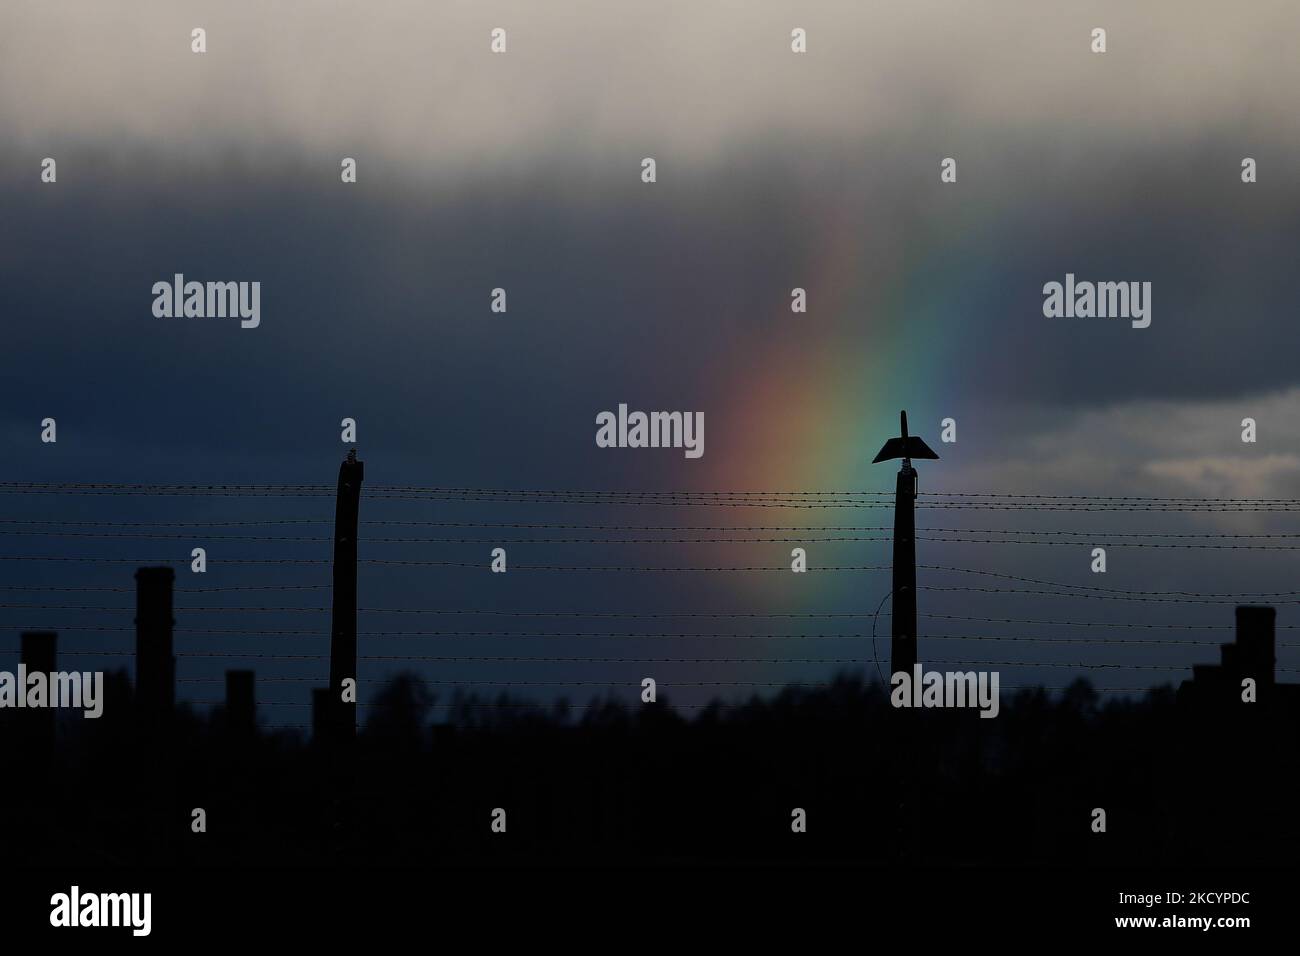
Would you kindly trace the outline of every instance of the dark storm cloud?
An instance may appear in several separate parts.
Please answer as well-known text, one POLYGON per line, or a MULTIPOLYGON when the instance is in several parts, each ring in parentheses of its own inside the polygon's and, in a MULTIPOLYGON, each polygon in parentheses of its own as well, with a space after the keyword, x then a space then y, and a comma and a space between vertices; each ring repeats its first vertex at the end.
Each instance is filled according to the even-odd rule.
POLYGON ((715 392, 721 369, 793 334, 779 319, 792 284, 812 284, 821 264, 847 242, 855 258, 850 291, 811 288, 814 303, 839 291, 838 305, 801 319, 797 338, 867 357, 904 333, 910 346, 897 356, 925 379, 929 354, 961 353, 940 387, 962 409, 994 403, 1087 408, 1141 401, 1229 399, 1284 390, 1294 384, 1295 325, 1286 319, 1297 281, 1284 261, 1295 244, 1295 194, 1279 186, 1203 188, 1191 184, 1236 175, 1211 161, 1172 162, 1165 151, 1127 152, 1125 189, 1115 189, 1113 168, 1048 185, 1038 170, 1020 192, 1010 187, 1022 169, 1037 169, 1025 146, 986 168, 963 167, 957 201, 935 196, 940 186, 911 172, 903 145, 876 152, 869 167, 825 145, 816 164, 755 142, 726 171, 689 167, 647 193, 631 166, 587 178, 587 195, 573 200, 571 174, 545 167, 506 181, 468 175, 457 188, 426 191, 398 182, 324 185, 302 157, 280 157, 273 175, 183 175, 154 160, 94 173, 101 153, 68 154, 58 186, 10 183, 3 195, 8 224, 2 301, 9 323, 3 406, 11 429, 60 409, 80 429, 132 434, 136 442, 270 450, 312 447, 344 415, 366 419, 369 438, 405 451, 472 446, 490 461, 553 450, 588 467, 593 413, 625 398, 685 408, 715 392), (1044 318, 1042 285, 1068 273, 1089 279, 1151 281, 1153 325, 1138 331, 1122 320, 1044 318), (151 286, 178 273, 197 280, 261 281, 263 324, 244 331, 235 320, 153 317, 151 286), (490 289, 507 288, 509 315, 488 313, 490 289), (902 305, 880 308, 893 289, 902 305))

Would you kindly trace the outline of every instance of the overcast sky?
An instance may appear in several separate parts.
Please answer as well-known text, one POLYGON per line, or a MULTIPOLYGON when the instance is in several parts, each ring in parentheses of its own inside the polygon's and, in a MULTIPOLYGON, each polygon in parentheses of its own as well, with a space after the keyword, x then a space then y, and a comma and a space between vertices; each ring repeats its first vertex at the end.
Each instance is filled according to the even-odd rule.
MULTIPOLYGON (((923 471, 923 489, 1119 495, 1300 496, 1300 382, 1295 371, 1300 146, 1294 100, 1300 10, 1293 2, 1132 4, 771 2, 136 2, 10 2, 0 8, 0 312, 5 320, 0 416, 11 480, 329 482, 342 452, 337 422, 355 416, 371 481, 492 487, 890 489, 892 471, 867 464, 904 407, 936 448, 940 418, 957 418, 960 439, 923 471), (593 416, 623 401, 634 407, 703 410, 708 424, 704 459, 596 449, 593 416), (150 286, 178 272, 195 279, 261 281, 263 324, 154 318, 150 286), (1042 286, 1070 272, 1084 279, 1152 282, 1152 325, 1042 316, 1042 286), (508 288, 509 315, 488 313, 488 291, 508 288), (59 419, 58 446, 38 442, 43 417, 59 419), (789 313, 791 287, 808 288, 809 313, 789 313), (339 183, 342 157, 358 159, 359 182, 339 183), (489 53, 491 28, 507 29, 508 54, 489 53), (808 54, 790 53, 791 28, 808 30, 808 54), (958 183, 939 183, 942 158, 958 159, 958 183), (1106 54, 1089 52, 1091 28, 1108 29, 1106 54), (191 28, 207 29, 207 53, 190 53, 191 28), (657 158, 658 183, 639 181, 644 156, 657 158), (1258 443, 1240 442, 1242 418, 1258 420, 1258 443), (58 183, 39 181, 45 156, 58 160, 58 183), (1258 160, 1258 183, 1240 182, 1245 156, 1258 160)), ((1109 586, 1235 590, 1254 580, 1287 580, 1286 554, 1129 551, 1108 574, 1109 586)), ((679 600, 742 606, 755 588, 724 582, 654 589, 569 576, 514 595, 576 606, 679 600)), ((1084 552, 1008 546, 935 561, 1093 582, 1084 552)), ((1184 531, 1291 531, 1286 514, 1180 518, 1184 531)), ((874 607, 884 579, 817 592, 820 603, 874 607)), ((500 599, 469 578, 442 583, 466 605, 500 599)), ((1087 516, 1101 530, 1156 528, 1140 514, 1087 516)), ((430 601, 425 585, 384 579, 395 602, 430 601)), ((871 565, 888 554, 884 542, 823 560, 871 565)), ((786 551, 709 554, 725 562, 788 562, 786 551)), ((640 555, 647 563, 703 560, 686 547, 640 555)), ((130 503, 104 501, 95 515, 124 520, 130 503)), ((811 601, 782 583, 760 599, 811 601)))

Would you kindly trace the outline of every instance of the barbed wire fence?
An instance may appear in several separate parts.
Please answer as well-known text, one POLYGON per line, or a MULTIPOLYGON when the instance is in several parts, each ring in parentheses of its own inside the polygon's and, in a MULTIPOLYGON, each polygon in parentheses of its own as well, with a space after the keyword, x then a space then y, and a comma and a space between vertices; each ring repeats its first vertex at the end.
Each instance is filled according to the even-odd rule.
MULTIPOLYGON (((432 701, 431 710, 451 715, 478 709, 548 709, 556 700, 518 700, 511 693, 588 695, 589 701, 640 705, 641 678, 651 666, 667 706, 687 713, 715 707, 727 691, 759 695, 790 687, 826 688, 854 672, 867 681, 882 638, 873 633, 873 609, 888 587, 889 562, 857 563, 861 547, 891 543, 891 525, 846 523, 843 512, 894 508, 892 491, 602 491, 367 485, 362 500, 383 515, 361 520, 360 710, 384 706, 366 695, 402 669, 414 671, 430 688, 469 695, 432 701), (683 579, 794 576, 778 545, 828 545, 837 559, 807 564, 809 579, 848 577, 861 596, 852 610, 813 610, 804 595, 795 610, 570 607, 565 609, 377 603, 364 597, 382 583, 407 594, 429 592, 429 583, 385 580, 405 569, 456 569, 490 575, 490 548, 550 548, 544 560, 510 560, 504 579, 580 576, 602 582, 612 576, 683 579), (680 509, 739 520, 593 521, 631 509, 657 516, 680 509), (689 552, 698 545, 708 559, 627 561, 623 550, 689 552), (429 506, 491 511, 471 519, 415 516, 429 506), (556 560, 554 550, 615 554, 615 560, 556 560), (752 525, 741 517, 754 508, 779 518, 752 525), (558 510, 577 511, 582 520, 546 520, 558 510), (449 626, 392 627, 411 618, 449 626), (523 520, 501 520, 505 510, 526 512, 523 520)), ((231 584, 177 584, 175 594, 179 700, 200 706, 222 703, 208 689, 225 679, 209 672, 214 665, 257 665, 259 686, 327 685, 331 516, 319 514, 336 496, 331 485, 214 485, 0 482, 0 501, 13 503, 0 518, 5 579, 26 576, 33 582, 0 584, 0 620, 7 632, 54 631, 77 636, 59 656, 130 666, 134 607, 121 567, 173 566, 184 581, 252 575, 231 584), (243 514, 274 507, 275 515, 194 519, 192 512, 244 498, 243 514), (208 572, 188 575, 192 546, 210 551, 208 572), (201 503, 178 521, 164 515, 178 498, 201 503), (100 498, 137 499, 113 502, 114 519, 105 519, 100 498), (79 501, 42 517, 45 502, 79 501), (315 513, 285 516, 305 504, 315 513)), ((1201 615, 1196 622, 1105 617, 921 612, 925 664, 1008 667, 1045 678, 1003 685, 1004 689, 1064 690, 1075 676, 1099 679, 1098 694, 1142 694, 1153 686, 1183 680, 1233 626, 1222 604, 1300 604, 1300 590, 1248 591, 1154 590, 1076 584, 993 569, 1008 548, 1126 548, 1181 552, 1300 551, 1300 531, 1233 532, 934 526, 918 523, 916 538, 933 551, 978 547, 979 562, 917 564, 921 592, 1011 603, 1044 599, 1082 609, 1148 608, 1201 615)), ((920 495, 916 509, 991 514, 1132 514, 1215 515, 1300 513, 1300 499, 1193 498, 940 492, 920 495)), ((258 699, 275 726, 294 727, 312 701, 282 694, 258 699)), ((1279 640, 1279 674, 1296 674, 1293 640, 1279 640)))

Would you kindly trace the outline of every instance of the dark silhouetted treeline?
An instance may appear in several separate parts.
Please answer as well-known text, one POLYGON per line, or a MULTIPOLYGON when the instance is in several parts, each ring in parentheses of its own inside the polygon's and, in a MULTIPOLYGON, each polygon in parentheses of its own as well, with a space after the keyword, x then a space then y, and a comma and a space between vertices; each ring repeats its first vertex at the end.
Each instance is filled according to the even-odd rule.
POLYGON ((1171 687, 1104 703, 1084 680, 1055 696, 1041 690, 1004 694, 998 718, 980 719, 977 711, 893 710, 880 687, 848 675, 819 690, 790 688, 772 699, 681 714, 669 703, 539 707, 516 699, 463 697, 438 702, 413 675, 393 679, 368 709, 352 754, 331 750, 300 730, 253 729, 226 721, 220 707, 204 717, 181 704, 170 722, 134 718, 130 683, 113 674, 103 718, 95 721, 61 713, 54 747, 25 733, 21 711, 0 712, 5 784, 0 791, 6 828, 27 865, 241 864, 652 863, 838 862, 889 865, 1272 865, 1294 861, 1298 852, 1296 715, 1289 706, 1219 707, 1179 702, 1171 687), (806 811, 807 833, 791 832, 793 809, 806 811), (505 809, 506 833, 491 832, 493 809, 505 809), (194 808, 206 811, 206 833, 191 832, 194 808), (1092 832, 1093 808, 1106 811, 1106 833, 1092 832))

